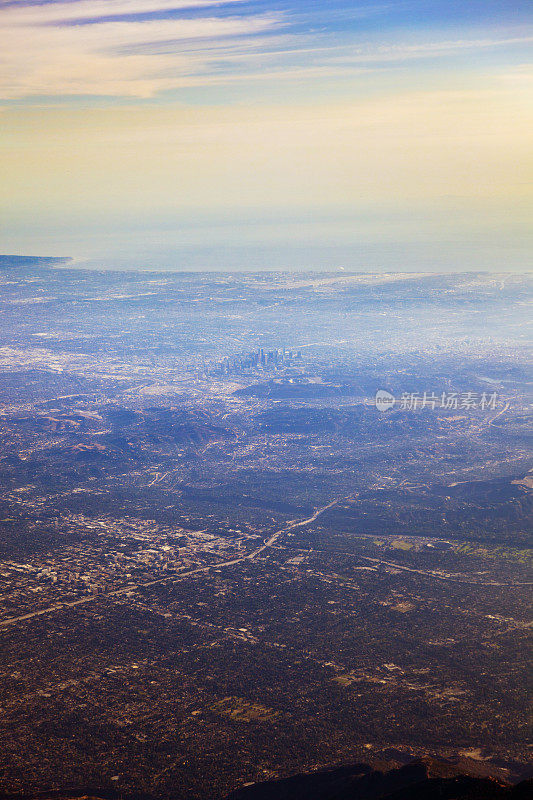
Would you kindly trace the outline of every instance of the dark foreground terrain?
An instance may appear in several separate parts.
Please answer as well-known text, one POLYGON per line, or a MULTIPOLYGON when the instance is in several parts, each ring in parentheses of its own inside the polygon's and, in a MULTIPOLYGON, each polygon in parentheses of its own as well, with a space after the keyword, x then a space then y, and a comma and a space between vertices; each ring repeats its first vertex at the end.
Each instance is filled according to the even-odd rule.
MULTIPOLYGON (((533 778, 525 779, 514 786, 491 777, 484 777, 475 771, 468 773, 462 772, 458 765, 427 759, 408 763, 400 767, 375 769, 365 764, 357 764, 305 774, 296 775, 280 780, 250 784, 231 793, 226 800, 436 800, 529 800, 533 795, 533 778)), ((20 795, 0 794, 0 800, 85 800, 119 800, 123 796, 115 791, 102 791, 96 787, 83 790, 68 790, 20 795)), ((133 792, 127 800, 150 800, 150 796, 133 792)))
POLYGON ((472 774, 465 774, 450 764, 429 760, 413 762, 398 768, 387 770, 373 769, 363 763, 304 775, 297 775, 286 779, 248 786, 231 794, 227 800, 436 800, 526 800, 533 795, 533 780, 527 779, 513 786, 494 779, 472 774))

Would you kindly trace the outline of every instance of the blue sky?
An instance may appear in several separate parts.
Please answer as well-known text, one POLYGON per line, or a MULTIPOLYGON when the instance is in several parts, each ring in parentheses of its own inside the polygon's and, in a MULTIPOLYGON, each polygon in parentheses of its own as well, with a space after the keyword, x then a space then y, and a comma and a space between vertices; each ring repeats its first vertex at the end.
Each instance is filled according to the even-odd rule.
POLYGON ((3 251, 71 252, 80 258, 129 260, 142 251, 146 258, 171 264, 174 257, 207 267, 264 264, 312 266, 390 267, 410 256, 416 268, 431 269, 432 254, 441 267, 527 268, 532 85, 531 50, 533 39, 530 2, 334 1, 102 0, 0 1, 0 112, 4 182, 1 197, 3 251))
POLYGON ((108 96, 116 102, 133 97, 155 101, 223 102, 261 97, 265 84, 268 97, 284 98, 283 86, 288 85, 292 98, 300 90, 304 96, 322 90, 347 91, 346 83, 367 71, 375 77, 381 72, 392 80, 407 81, 456 70, 470 71, 523 64, 531 50, 530 9, 522 2, 437 2, 414 0, 387 2, 333 0, 327 3, 284 0, 247 2, 208 0, 57 0, 35 3, 30 0, 9 0, 0 4, 7 51, 4 57, 3 102, 21 102, 49 97, 66 102, 82 99, 87 103, 108 96))

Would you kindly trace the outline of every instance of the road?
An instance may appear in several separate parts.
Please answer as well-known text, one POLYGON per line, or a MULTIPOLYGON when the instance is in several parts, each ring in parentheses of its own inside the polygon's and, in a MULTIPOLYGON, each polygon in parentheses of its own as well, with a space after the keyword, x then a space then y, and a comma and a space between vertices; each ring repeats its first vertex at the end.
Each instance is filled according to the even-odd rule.
MULTIPOLYGON (((87 604, 104 597, 118 597, 136 589, 155 586, 161 584, 177 582, 190 576, 224 568, 248 561, 252 561, 275 544, 281 536, 293 530, 304 527, 312 523, 329 509, 341 502, 346 502, 348 498, 338 498, 319 508, 309 517, 303 520, 297 520, 290 522, 275 532, 260 546, 251 552, 233 559, 196 568, 163 578, 136 584, 132 583, 115 590, 85 596, 73 601, 58 603, 46 608, 0 621, 0 630, 14 624, 22 622, 59 611, 87 604)), ((424 575, 433 579, 444 580, 474 585, 507 586, 531 586, 533 582, 515 583, 511 584, 473 580, 467 578, 408 567, 397 563, 369 557, 358 556, 364 560, 396 569, 424 575)))
POLYGON ((506 411, 507 411, 510 406, 510 401, 506 402, 503 408, 493 417, 488 421, 487 427, 490 427, 498 417, 499 417, 506 411))
POLYGON ((473 585, 490 586, 510 587, 529 586, 533 585, 533 582, 504 583, 493 581, 485 581, 477 579, 470 579, 451 574, 442 573, 429 570, 424 570, 405 566, 397 563, 375 558, 358 555, 358 558, 377 564, 387 566, 401 571, 405 571, 415 573, 440 580, 451 581, 473 585))
POLYGON ((260 547, 249 553, 227 561, 196 568, 167 577, 137 584, 130 583, 122 588, 96 594, 87 595, 72 601, 57 603, 49 607, 25 614, 5 619, 0 621, 0 630, 14 624, 22 622, 59 611, 87 604, 104 597, 117 597, 139 588, 150 587, 160 584, 176 582, 184 578, 216 569, 232 566, 247 561, 252 561, 263 552, 272 547, 281 536, 293 530, 307 525, 313 522, 322 514, 346 498, 338 498, 316 510, 309 518, 290 522, 271 535, 260 547))

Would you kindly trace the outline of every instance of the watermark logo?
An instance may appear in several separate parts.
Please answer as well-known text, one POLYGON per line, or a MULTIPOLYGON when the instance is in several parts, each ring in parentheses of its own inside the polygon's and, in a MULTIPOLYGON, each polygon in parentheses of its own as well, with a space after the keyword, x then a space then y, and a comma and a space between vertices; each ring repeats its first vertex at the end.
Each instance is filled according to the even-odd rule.
POLYGON ((485 392, 481 393, 469 391, 465 392, 443 392, 437 395, 434 391, 414 392, 402 392, 398 400, 387 390, 381 389, 376 392, 375 401, 376 408, 383 413, 391 409, 397 404, 399 410, 437 409, 454 410, 495 410, 500 403, 496 392, 490 393, 485 392))
POLYGON ((383 389, 381 389, 376 392, 375 401, 376 406, 379 411, 384 412, 388 410, 392 409, 396 402, 395 398, 391 393, 383 389))

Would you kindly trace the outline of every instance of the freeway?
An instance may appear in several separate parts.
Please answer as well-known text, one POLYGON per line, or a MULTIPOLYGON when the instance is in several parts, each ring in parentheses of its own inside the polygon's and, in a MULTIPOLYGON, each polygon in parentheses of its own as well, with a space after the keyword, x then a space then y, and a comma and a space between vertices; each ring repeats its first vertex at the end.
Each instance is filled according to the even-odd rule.
POLYGON ((288 523, 270 536, 264 543, 253 551, 249 553, 230 560, 196 568, 163 578, 136 584, 130 583, 121 588, 95 594, 87 595, 72 601, 60 602, 46 608, 9 618, 0 621, 0 630, 14 624, 22 622, 59 611, 85 605, 104 597, 118 597, 139 588, 151 587, 160 584, 176 582, 190 576, 238 564, 247 561, 252 561, 265 551, 273 546, 281 536, 297 528, 301 528, 315 521, 318 517, 329 509, 341 502, 340 498, 332 501, 316 510, 310 517, 303 520, 295 520, 288 523))
MULTIPOLYGON (((288 523, 273 533, 257 548, 251 552, 229 560, 195 568, 163 578, 157 579, 136 584, 130 583, 123 587, 113 590, 84 596, 76 600, 65 602, 60 602, 46 608, 25 614, 5 619, 0 621, 0 630, 14 624, 59 611, 88 604, 104 597, 119 597, 140 588, 147 588, 161 584, 177 582, 191 576, 235 565, 256 559, 259 555, 275 545, 281 536, 293 530, 304 527, 312 523, 329 509, 348 499, 344 497, 335 499, 318 509, 309 517, 303 520, 294 520, 288 523)), ((357 556, 362 559, 383 566, 426 576, 433 579, 478 585, 503 586, 530 586, 533 582, 515 583, 510 584, 491 581, 474 580, 454 575, 409 567, 393 562, 365 556, 357 556)), ((313 552, 312 547, 309 552, 313 552)))
POLYGON ((430 570, 425 570, 417 568, 405 566, 398 563, 370 557, 357 555, 358 558, 374 563, 378 565, 383 565, 397 570, 410 572, 422 575, 439 580, 450 581, 480 586, 490 586, 511 587, 528 586, 533 585, 533 582, 522 582, 504 583, 493 581, 485 581, 477 579, 470 579, 462 576, 430 570))

